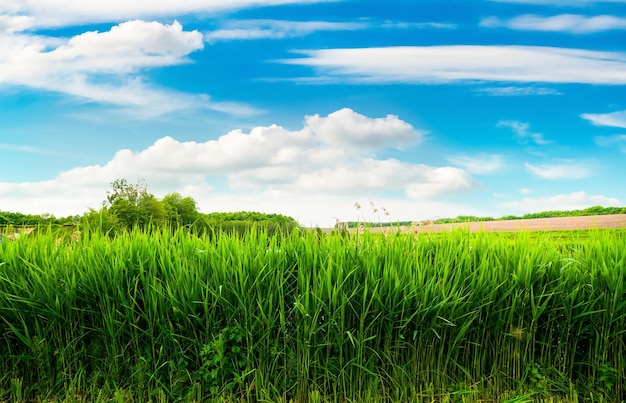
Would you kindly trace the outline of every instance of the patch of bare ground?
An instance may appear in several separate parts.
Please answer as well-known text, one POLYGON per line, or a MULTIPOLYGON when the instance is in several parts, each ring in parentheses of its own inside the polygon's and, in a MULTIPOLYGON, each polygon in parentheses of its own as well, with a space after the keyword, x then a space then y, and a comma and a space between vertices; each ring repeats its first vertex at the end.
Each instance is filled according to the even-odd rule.
POLYGON ((447 224, 436 224, 420 225, 412 228, 416 233, 421 232, 440 232, 449 231, 453 229, 468 229, 473 232, 481 231, 492 232, 544 231, 567 230, 607 229, 612 228, 626 228, 626 214, 620 214, 616 215, 605 215, 551 218, 526 219, 478 222, 447 224))

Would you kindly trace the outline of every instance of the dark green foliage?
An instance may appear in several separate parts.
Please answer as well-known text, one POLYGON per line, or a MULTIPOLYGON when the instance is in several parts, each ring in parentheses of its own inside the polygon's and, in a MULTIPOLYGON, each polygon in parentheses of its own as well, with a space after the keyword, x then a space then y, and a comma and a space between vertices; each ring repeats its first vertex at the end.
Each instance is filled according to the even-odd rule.
POLYGON ((200 353, 201 364, 200 373, 204 388, 213 396, 223 395, 227 395, 234 392, 241 392, 244 387, 244 382, 247 375, 246 368, 247 365, 244 336, 245 334, 241 328, 237 327, 232 328, 226 327, 210 342, 204 345, 200 353))

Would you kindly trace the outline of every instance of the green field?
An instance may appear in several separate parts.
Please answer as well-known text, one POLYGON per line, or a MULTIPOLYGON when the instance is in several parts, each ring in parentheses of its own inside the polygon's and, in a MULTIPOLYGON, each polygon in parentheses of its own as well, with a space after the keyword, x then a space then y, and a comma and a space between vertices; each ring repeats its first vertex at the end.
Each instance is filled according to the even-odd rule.
POLYGON ((626 306, 626 230, 600 230, 559 233, 471 233, 460 231, 437 234, 346 234, 298 230, 283 236, 251 231, 246 235, 192 235, 184 230, 123 233, 114 237, 83 232, 78 241, 43 231, 0 244, 0 401, 70 401, 389 402, 529 402, 617 402, 626 400, 626 306))

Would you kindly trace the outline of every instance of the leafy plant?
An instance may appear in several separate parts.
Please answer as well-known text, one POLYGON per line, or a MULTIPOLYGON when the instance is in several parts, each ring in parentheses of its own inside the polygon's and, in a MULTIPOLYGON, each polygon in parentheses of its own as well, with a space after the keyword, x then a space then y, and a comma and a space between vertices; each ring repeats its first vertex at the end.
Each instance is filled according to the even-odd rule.
POLYGON ((200 356, 202 361, 201 372, 201 376, 211 394, 216 395, 226 393, 231 393, 243 387, 245 378, 249 374, 246 370, 247 362, 246 364, 245 352, 243 348, 244 334, 240 327, 225 327, 216 338, 209 343, 204 345, 201 351, 200 356))
POLYGON ((615 388, 619 381, 619 371, 614 367, 612 362, 603 362, 597 369, 597 377, 593 377, 590 382, 592 386, 601 392, 605 394, 609 395, 615 392, 615 388))

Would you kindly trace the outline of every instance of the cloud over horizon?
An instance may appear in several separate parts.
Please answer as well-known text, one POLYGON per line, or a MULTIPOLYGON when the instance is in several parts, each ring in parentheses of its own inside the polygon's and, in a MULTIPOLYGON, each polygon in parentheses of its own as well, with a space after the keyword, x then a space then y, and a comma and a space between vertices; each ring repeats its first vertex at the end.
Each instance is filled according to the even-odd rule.
POLYGON ((580 191, 567 194, 560 194, 552 196, 531 198, 526 198, 519 200, 498 203, 503 208, 517 211, 519 213, 531 213, 555 210, 565 211, 572 210, 579 210, 598 205, 605 207, 618 207, 622 205, 622 202, 616 198, 608 197, 601 195, 590 195, 583 191, 580 191))
MULTIPOLYGON (((370 118, 345 108, 323 117, 318 115, 306 116, 302 130, 291 131, 277 125, 252 128, 248 134, 240 130, 234 130, 216 139, 203 142, 179 141, 171 137, 163 137, 142 151, 121 150, 106 164, 81 167, 66 171, 45 182, 12 184, 0 182, 0 193, 9 195, 7 202, 21 200, 19 208, 27 207, 23 200, 49 198, 46 206, 59 208, 61 203, 76 209, 78 203, 68 203, 67 199, 81 195, 80 203, 90 203, 93 208, 97 197, 114 179, 125 178, 131 181, 145 179, 156 192, 191 190, 200 201, 210 198, 215 189, 214 183, 226 182, 227 187, 218 192, 223 197, 255 196, 261 205, 270 204, 262 201, 272 195, 297 195, 315 198, 322 193, 328 200, 354 198, 365 194, 384 199, 389 191, 403 192, 407 200, 420 200, 427 203, 430 198, 469 192, 479 185, 464 169, 444 166, 439 167, 403 162, 392 158, 378 159, 372 156, 372 151, 418 144, 423 133, 392 114, 381 118, 370 118)), ((292 201, 285 198, 280 206, 289 212, 292 201)))

